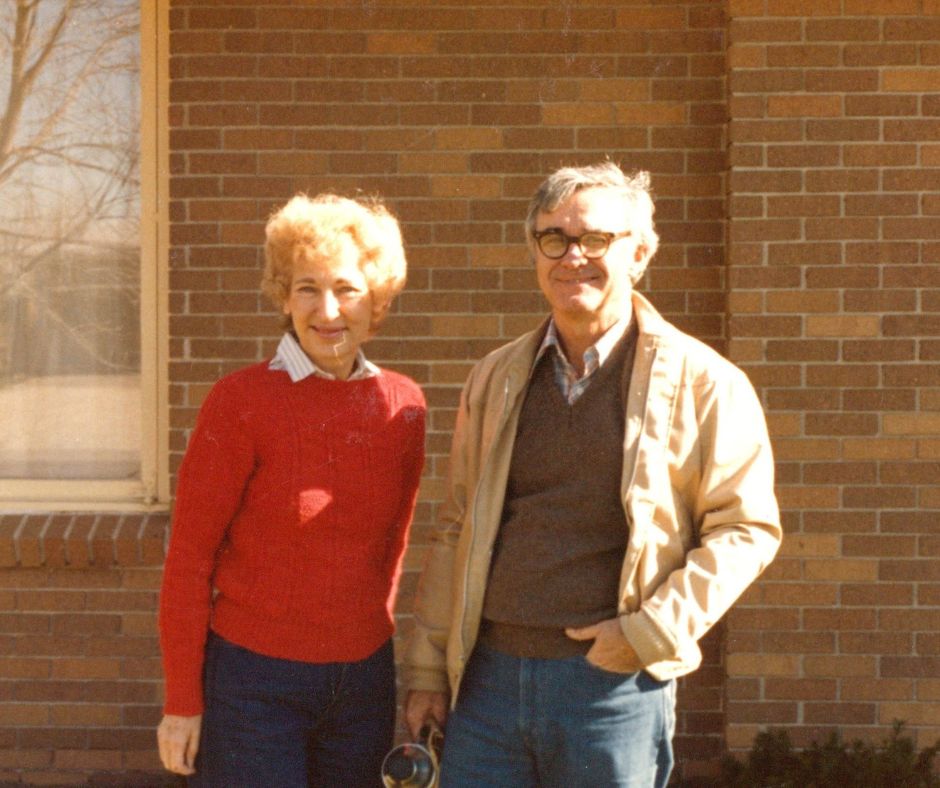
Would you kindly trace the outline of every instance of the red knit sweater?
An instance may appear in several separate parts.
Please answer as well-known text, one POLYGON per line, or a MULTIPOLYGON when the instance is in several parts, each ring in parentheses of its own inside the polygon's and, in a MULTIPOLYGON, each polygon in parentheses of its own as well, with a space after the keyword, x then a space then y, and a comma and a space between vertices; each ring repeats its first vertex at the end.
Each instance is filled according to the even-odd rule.
POLYGON ((286 372, 269 370, 265 362, 223 377, 213 388, 202 407, 180 470, 172 530, 160 601, 160 633, 166 684, 165 714, 187 715, 201 714, 203 654, 208 628, 242 646, 267 656, 311 662, 356 661, 369 655, 393 633, 392 611, 401 562, 423 464, 425 403, 420 388, 406 377, 388 371, 359 381, 335 381, 312 376, 293 384, 286 372))

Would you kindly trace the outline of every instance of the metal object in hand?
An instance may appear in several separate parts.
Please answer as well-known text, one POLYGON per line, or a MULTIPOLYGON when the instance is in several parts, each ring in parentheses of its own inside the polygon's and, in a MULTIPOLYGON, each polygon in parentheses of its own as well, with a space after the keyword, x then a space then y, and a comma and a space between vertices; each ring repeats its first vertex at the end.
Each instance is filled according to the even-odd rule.
POLYGON ((407 743, 394 747, 386 756, 382 765, 381 775, 383 784, 386 788, 436 788, 438 781, 438 764, 442 747, 442 735, 437 726, 425 726, 420 733, 420 742, 407 743))

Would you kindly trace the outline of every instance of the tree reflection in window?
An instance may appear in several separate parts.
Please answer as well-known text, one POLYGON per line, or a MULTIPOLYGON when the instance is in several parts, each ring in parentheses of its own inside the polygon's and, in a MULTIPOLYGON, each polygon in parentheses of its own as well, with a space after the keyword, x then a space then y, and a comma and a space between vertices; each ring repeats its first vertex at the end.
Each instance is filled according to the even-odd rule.
POLYGON ((0 478, 122 479, 140 474, 140 245, 139 236, 140 72, 138 3, 125 0, 6 0, 0 4, 0 182, 0 478))

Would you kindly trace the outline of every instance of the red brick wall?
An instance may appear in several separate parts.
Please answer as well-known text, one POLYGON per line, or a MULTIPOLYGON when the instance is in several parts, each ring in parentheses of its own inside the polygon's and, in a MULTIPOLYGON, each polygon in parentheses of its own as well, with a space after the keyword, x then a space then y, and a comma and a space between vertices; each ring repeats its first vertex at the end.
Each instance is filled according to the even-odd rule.
MULTIPOLYGON (((940 733, 940 585, 937 581, 940 431, 938 175, 940 160, 940 7, 937 0, 728 0, 724 2, 472 2, 443 7, 433 0, 313 3, 174 0, 170 8, 170 447, 175 471, 202 397, 218 376, 272 352, 278 320, 258 292, 264 219, 296 190, 379 191, 402 219, 410 260, 409 285, 369 355, 418 379, 430 402, 428 461, 400 605, 401 630, 407 633, 414 582, 442 488, 454 406, 468 367, 486 351, 534 324, 545 311, 521 242, 526 199, 543 176, 558 165, 610 158, 652 171, 662 245, 642 288, 671 319, 730 355, 750 372, 769 410, 789 539, 767 576, 705 643, 706 665, 680 686, 679 768, 685 777, 712 773, 725 742, 744 748, 762 725, 784 724, 800 743, 834 725, 851 735, 881 736, 894 717, 906 719, 926 744, 940 733)), ((0 517, 0 742, 0 779, 69 783, 157 770, 153 730, 159 718, 160 686, 154 619, 165 517, 93 515, 0 517)))
POLYGON ((731 0, 729 35, 730 182, 729 351, 763 390, 776 446, 780 498, 789 538, 766 578, 728 618, 728 736, 731 746, 745 746, 762 725, 783 725, 800 745, 838 727, 846 737, 882 738, 894 719, 904 720, 925 747, 940 735, 940 540, 940 413, 940 202, 940 3, 915 0, 821 0, 811 5, 783 0, 731 0))
POLYGON ((84 784, 90 776, 126 775, 128 785, 159 766, 154 754, 154 727, 159 719, 162 689, 154 613, 162 566, 167 519, 164 515, 148 517, 88 514, 84 515, 0 515, 0 783, 84 784))

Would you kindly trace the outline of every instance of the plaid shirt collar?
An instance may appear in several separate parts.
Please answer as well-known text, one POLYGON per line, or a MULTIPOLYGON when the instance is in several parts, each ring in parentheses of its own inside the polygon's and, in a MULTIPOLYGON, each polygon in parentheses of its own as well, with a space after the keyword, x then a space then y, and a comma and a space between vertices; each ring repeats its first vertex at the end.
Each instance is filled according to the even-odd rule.
MULTIPOLYGON (((312 375, 335 381, 336 377, 317 366, 304 351, 295 336, 290 332, 286 332, 281 339, 275 355, 269 364, 269 369, 277 371, 286 371, 294 384, 312 375)), ((380 369, 366 359, 361 349, 358 349, 352 372, 347 381, 360 380, 380 374, 380 369)))
POLYGON ((551 318, 544 338, 535 357, 533 368, 551 347, 557 351, 553 354, 555 381, 569 405, 573 404, 587 388, 592 377, 607 359, 618 342, 625 334, 630 325, 630 320, 620 320, 608 329, 602 337, 583 353, 584 374, 580 376, 568 359, 561 344, 554 319, 551 318))

